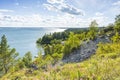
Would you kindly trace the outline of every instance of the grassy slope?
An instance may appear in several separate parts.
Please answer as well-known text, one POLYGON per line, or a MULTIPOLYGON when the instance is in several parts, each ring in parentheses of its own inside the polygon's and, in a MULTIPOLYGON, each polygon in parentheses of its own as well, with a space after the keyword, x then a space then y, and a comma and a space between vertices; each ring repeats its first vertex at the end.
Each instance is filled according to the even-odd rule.
POLYGON ((97 50, 96 54, 92 56, 92 57, 85 61, 78 63, 71 63, 65 64, 62 66, 58 66, 52 67, 50 66, 46 69, 48 70, 42 70, 42 69, 34 71, 33 72, 32 74, 26 74, 26 69, 21 70, 16 72, 7 74, 8 75, 3 76, 1 80, 13 80, 11 79, 15 80, 15 78, 18 78, 18 80, 120 80, 120 46, 120 42, 118 43, 114 43, 100 44, 98 49, 97 50))

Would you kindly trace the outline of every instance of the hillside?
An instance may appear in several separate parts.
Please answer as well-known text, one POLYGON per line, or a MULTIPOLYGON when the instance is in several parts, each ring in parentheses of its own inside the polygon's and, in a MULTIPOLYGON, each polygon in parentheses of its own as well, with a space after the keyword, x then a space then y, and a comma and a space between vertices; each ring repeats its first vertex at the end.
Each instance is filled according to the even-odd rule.
POLYGON ((13 73, 8 73, 7 75, 3 76, 1 80, 32 80, 90 80, 119 80, 120 78, 120 67, 119 69, 120 63, 120 45, 118 43, 112 44, 114 43, 109 43, 105 44, 100 44, 100 46, 97 50, 95 55, 94 55, 90 58, 82 62, 78 63, 73 63, 63 64, 55 66, 54 67, 49 65, 46 69, 32 70, 32 72, 25 72, 29 69, 23 69, 13 73), (102 48, 102 52, 100 52, 101 50, 102 48), (114 46, 114 50, 113 48, 114 46))
POLYGON ((3 80, 120 80, 120 44, 120 17, 117 16, 118 19, 116 19, 115 23, 111 25, 111 24, 103 28, 98 28, 98 24, 95 20, 91 22, 89 28, 85 29, 74 29, 73 30, 69 29, 63 32, 61 32, 50 34, 46 34, 41 38, 39 38, 36 42, 37 45, 42 47, 44 50, 44 54, 43 56, 41 52, 38 52, 38 56, 35 57, 33 61, 32 56, 30 52, 27 52, 23 58, 16 58, 18 55, 15 49, 13 49, 9 48, 5 35, 1 38, 0 51, 1 55, 0 57, 1 61, 0 66, 1 64, 0 71, 4 74, 2 74, 0 79, 3 80))

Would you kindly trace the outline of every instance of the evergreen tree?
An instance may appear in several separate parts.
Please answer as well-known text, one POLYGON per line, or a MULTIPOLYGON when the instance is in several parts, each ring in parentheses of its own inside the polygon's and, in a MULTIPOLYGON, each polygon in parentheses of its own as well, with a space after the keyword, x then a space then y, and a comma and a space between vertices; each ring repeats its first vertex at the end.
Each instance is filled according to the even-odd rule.
POLYGON ((10 49, 8 43, 7 45, 7 40, 4 34, 1 39, 0 46, 0 68, 3 73, 6 74, 12 66, 14 66, 16 62, 16 58, 18 55, 19 54, 15 52, 17 51, 13 48, 14 49, 10 49))
POLYGON ((77 49, 81 42, 80 41, 78 37, 78 36, 71 32, 69 37, 67 41, 65 43, 63 51, 64 55, 65 56, 71 53, 73 49, 74 50, 77 49))
POLYGON ((52 56, 54 60, 54 64, 55 64, 60 60, 61 60, 63 56, 61 55, 63 54, 54 53, 52 56))
POLYGON ((120 31, 120 14, 116 16, 115 21, 115 28, 114 26, 115 31, 118 31, 116 32, 120 31))
POLYGON ((88 37, 90 37, 90 39, 93 39, 91 40, 95 39, 98 29, 98 25, 95 19, 94 21, 92 21, 89 27, 88 37))
POLYGON ((26 67, 30 67, 30 65, 32 61, 32 56, 31 52, 27 52, 23 58, 23 61, 26 67))

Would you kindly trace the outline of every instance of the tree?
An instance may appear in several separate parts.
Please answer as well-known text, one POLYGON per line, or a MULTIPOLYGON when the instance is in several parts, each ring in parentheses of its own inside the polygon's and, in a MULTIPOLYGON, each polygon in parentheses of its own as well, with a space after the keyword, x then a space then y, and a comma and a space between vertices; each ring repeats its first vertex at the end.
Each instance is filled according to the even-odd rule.
POLYGON ((54 46, 47 44, 49 45, 45 45, 44 48, 45 55, 49 54, 53 54, 53 49, 52 51, 53 47, 54 46))
POLYGON ((116 32, 120 31, 120 14, 116 16, 115 21, 115 28, 114 26, 115 31, 118 31, 116 32))
POLYGON ((80 41, 78 37, 78 36, 71 32, 69 37, 67 41, 65 43, 63 51, 64 55, 64 57, 71 53, 72 51, 73 50, 78 48, 79 45, 80 47, 80 41))
POLYGON ((95 19, 94 22, 93 20, 89 26, 88 38, 89 37, 91 38, 89 39, 93 39, 91 40, 95 39, 98 29, 98 25, 95 19))
POLYGON ((26 67, 30 67, 30 65, 32 61, 32 56, 31 52, 27 52, 23 58, 23 61, 26 67))
POLYGON ((52 64, 54 60, 51 55, 47 54, 44 58, 44 65, 46 65, 47 66, 52 64))
POLYGON ((1 70, 5 75, 7 73, 11 67, 15 65, 17 59, 15 58, 18 56, 18 52, 17 54, 15 48, 11 49, 10 49, 8 44, 7 43, 7 39, 4 34, 1 38, 0 47, 0 60, 1 66, 0 64, 1 70))
POLYGON ((104 28, 103 27, 103 31, 106 33, 107 32, 111 32, 109 31, 113 32, 114 28, 114 24, 110 23, 104 28))
POLYGON ((52 56, 54 60, 54 64, 55 64, 60 60, 62 59, 62 54, 54 53, 52 56))
POLYGON ((97 24, 96 20, 93 20, 89 26, 91 30, 92 28, 95 29, 93 28, 98 27, 98 22, 97 24))
POLYGON ((40 67, 44 65, 44 61, 43 56, 41 52, 39 52, 38 55, 33 62, 39 66, 40 67))
POLYGON ((120 36, 118 32, 116 32, 116 34, 111 38, 113 42, 120 42, 120 36))

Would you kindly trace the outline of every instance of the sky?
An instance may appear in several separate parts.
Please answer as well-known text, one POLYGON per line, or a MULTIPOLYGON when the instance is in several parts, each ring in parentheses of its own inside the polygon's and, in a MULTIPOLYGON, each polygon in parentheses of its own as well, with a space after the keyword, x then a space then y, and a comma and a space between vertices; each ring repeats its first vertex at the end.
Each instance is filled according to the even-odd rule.
POLYGON ((120 14, 120 0, 0 0, 0 27, 88 27, 91 22, 91 21, 96 20, 100 27, 102 27, 107 25, 110 23, 114 23, 116 15, 120 14))

